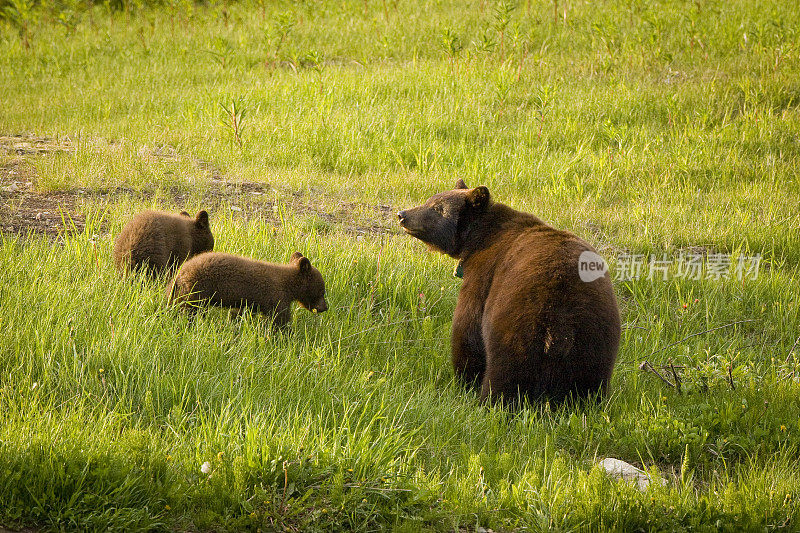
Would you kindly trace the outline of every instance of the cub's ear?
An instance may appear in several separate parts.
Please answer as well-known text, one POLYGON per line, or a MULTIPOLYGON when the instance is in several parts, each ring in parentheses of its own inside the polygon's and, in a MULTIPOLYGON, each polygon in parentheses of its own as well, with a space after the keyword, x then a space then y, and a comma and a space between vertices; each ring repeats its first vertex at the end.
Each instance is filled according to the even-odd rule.
POLYGON ((195 222, 196 227, 203 229, 210 229, 210 225, 208 213, 204 209, 198 213, 196 217, 195 222))
POLYGON ((298 252, 294 252, 291 258, 292 263, 296 263, 301 273, 305 273, 309 271, 311 267, 310 260, 302 255, 302 253, 298 252))
POLYGON ((459 178, 456 182, 454 189, 466 189, 468 188, 463 179, 459 178))
POLYGON ((180 214, 182 216, 191 218, 191 216, 188 212, 184 211, 181 211, 180 214))
POLYGON ((311 268, 311 263, 309 259, 305 257, 301 257, 298 261, 298 265, 300 272, 304 274, 308 272, 311 268))
POLYGON ((483 186, 480 186, 473 189, 468 193, 467 198, 470 203, 476 208, 482 208, 486 207, 489 203, 491 198, 490 193, 487 187, 483 186))

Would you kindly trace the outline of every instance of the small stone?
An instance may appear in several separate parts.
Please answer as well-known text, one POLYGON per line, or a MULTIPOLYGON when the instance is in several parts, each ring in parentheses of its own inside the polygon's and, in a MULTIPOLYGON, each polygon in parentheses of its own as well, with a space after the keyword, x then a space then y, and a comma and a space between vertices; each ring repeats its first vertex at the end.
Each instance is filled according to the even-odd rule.
MULTIPOLYGON (((637 468, 630 464, 618 459, 612 458, 605 458, 599 464, 609 476, 621 478, 630 483, 635 483, 640 491, 646 491, 651 481, 651 477, 645 472, 637 468)), ((666 484, 666 480, 660 479, 661 484, 666 484)))
POLYGON ((238 211, 236 212, 242 211, 242 208, 233 205, 229 208, 233 211, 238 211))

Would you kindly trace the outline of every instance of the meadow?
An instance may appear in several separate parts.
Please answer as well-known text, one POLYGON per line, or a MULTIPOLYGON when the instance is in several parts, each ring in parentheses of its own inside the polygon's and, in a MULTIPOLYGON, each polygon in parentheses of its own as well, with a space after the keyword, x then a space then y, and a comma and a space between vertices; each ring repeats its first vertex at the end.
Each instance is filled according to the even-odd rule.
POLYGON ((752 531, 800 529, 800 13, 789 1, 613 1, 370 0, 109 2, 0 0, 0 435, 0 529, 160 531, 482 531, 752 531), (449 330, 460 281, 451 274, 455 263, 400 232, 393 214, 453 185, 457 179, 488 187, 496 199, 584 237, 608 259, 624 323, 622 343, 609 395, 600 402, 558 408, 536 403, 514 412, 482 404, 452 379, 449 330), (298 249, 325 275, 330 310, 318 315, 296 309, 290 332, 271 332, 262 316, 210 310, 192 321, 165 302, 166 279, 121 278, 110 260, 114 237, 131 215, 145 208, 209 212, 218 250, 284 263, 298 249), (605 456, 626 460, 658 478, 646 491, 608 476, 596 465, 605 456), (696 277, 679 270, 685 257, 700 258, 696 277), (624 275, 633 257, 643 261, 641 275, 624 275))

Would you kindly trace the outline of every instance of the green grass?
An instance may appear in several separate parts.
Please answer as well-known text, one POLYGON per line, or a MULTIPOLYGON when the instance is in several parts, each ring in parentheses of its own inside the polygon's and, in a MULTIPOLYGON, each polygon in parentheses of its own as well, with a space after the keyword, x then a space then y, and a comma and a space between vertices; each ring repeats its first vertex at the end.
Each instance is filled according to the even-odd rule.
POLYGON ((87 230, 51 241, 39 236, 0 235, 0 525, 54 529, 183 530, 473 530, 755 530, 800 528, 800 346, 800 210, 800 56, 798 11, 782 2, 557 3, 521 3, 506 16, 496 2, 399 1, 376 2, 309 2, 192 4, 112 11, 96 6, 59 25, 57 11, 35 7, 24 40, 14 17, 0 20, 0 133, 58 137, 69 150, 34 156, 0 155, 2 166, 22 160, 40 192, 83 190, 76 207, 87 230), (451 276, 453 262, 395 230, 389 215, 453 184, 457 177, 488 186, 496 198, 586 237, 618 268, 625 252, 674 257, 687 249, 763 258, 758 278, 615 281, 625 327, 610 396, 600 404, 552 411, 546 404, 511 413, 479 403, 454 382, 449 361, 449 328, 460 282, 451 276), (290 334, 272 333, 262 317, 211 310, 193 321, 166 305, 165 280, 121 279, 110 262, 113 238, 132 214, 147 207, 211 211, 218 250, 282 262, 298 249, 325 275, 331 310, 319 316, 297 309, 290 334), (594 464, 609 455, 642 466, 668 481, 645 492, 606 477, 594 464), (260 196, 223 194, 219 179, 268 185, 260 196), (646 359, 671 381, 670 360, 682 377, 680 391, 638 367, 646 359), (238 141, 226 110, 233 101, 245 112, 238 141))

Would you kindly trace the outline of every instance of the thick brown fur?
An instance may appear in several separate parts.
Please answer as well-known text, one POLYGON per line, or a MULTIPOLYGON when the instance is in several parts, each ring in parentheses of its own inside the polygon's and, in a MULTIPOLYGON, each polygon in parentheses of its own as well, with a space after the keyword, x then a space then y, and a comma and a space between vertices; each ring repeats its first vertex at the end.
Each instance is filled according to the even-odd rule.
POLYGON ((169 290, 170 300, 192 311, 201 303, 236 309, 249 308, 269 316, 274 315, 274 326, 281 327, 287 325, 291 318, 291 303, 296 301, 303 307, 314 312, 323 312, 327 309, 324 281, 319 271, 300 252, 295 252, 288 264, 275 264, 219 252, 207 252, 194 257, 183 264, 169 290))
POLYGON ((116 239, 113 251, 115 265, 121 271, 144 269, 148 274, 157 275, 168 269, 179 265, 188 258, 203 252, 213 250, 214 239, 211 231, 207 211, 200 211, 194 219, 186 211, 179 214, 149 210, 138 214, 127 223, 116 239))
POLYGON ((590 245, 570 232, 555 229, 534 216, 493 201, 486 186, 468 189, 461 179, 455 189, 435 195, 423 205, 399 213, 400 225, 410 234, 440 251, 460 260, 463 278, 452 324, 452 361, 457 377, 469 386, 479 386, 481 399, 495 398, 513 404, 522 396, 532 401, 548 400, 558 404, 568 398, 594 397, 606 391, 617 355, 621 329, 618 307, 608 272, 592 282, 581 281, 579 274, 579 256, 584 252, 595 252, 590 245))

